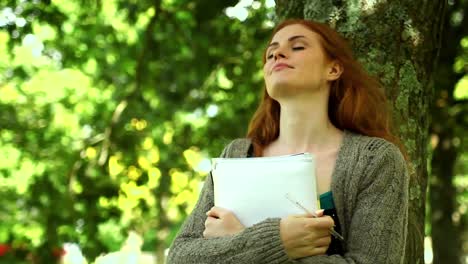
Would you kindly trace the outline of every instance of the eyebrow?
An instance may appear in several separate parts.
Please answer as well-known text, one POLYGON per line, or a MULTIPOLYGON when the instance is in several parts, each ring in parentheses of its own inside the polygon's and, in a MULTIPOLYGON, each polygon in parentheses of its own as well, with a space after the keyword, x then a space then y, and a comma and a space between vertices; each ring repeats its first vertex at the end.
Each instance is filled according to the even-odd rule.
MULTIPOLYGON (((301 35, 295 35, 297 36, 293 36, 288 39, 288 41, 292 41, 298 38, 306 38, 305 36, 301 35)), ((271 47, 272 46, 276 46, 280 44, 277 42, 272 42, 274 43, 270 43, 267 48, 271 47)))

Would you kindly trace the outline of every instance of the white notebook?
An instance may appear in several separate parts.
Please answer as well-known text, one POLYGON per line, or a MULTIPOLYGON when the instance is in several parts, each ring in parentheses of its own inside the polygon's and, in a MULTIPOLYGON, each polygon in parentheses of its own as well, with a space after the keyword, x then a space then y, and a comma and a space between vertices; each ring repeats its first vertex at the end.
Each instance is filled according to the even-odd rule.
POLYGON ((215 205, 232 211, 244 226, 248 227, 270 217, 278 217, 282 218, 294 214, 306 214, 303 210, 286 198, 287 194, 310 211, 315 212, 318 208, 314 157, 308 153, 294 155, 271 157, 237 158, 216 158, 212 160, 212 174, 214 186, 214 199, 215 205))

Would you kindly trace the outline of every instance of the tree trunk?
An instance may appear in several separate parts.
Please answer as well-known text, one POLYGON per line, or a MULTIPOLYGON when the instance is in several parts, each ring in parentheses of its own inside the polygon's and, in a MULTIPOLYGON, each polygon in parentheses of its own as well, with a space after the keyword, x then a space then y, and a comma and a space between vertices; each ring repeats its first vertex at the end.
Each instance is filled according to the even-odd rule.
POLYGON ((431 181, 430 190, 431 216, 432 230, 431 230, 433 250, 433 264, 441 264, 446 263, 457 264, 461 263, 460 251, 461 247, 459 234, 461 233, 453 222, 452 217, 455 207, 455 202, 456 192, 452 182, 454 174, 454 168, 458 152, 456 147, 453 143, 454 134, 452 129, 444 129, 443 133, 439 133, 438 137, 439 142, 434 152, 432 163, 432 174, 435 178, 431 181))
POLYGON ((409 170, 410 174, 408 234, 405 263, 424 263, 424 240, 425 196, 427 184, 427 168, 429 128, 429 108, 432 101, 432 86, 431 77, 440 45, 440 34, 447 1, 439 0, 430 1, 420 0, 407 1, 401 0, 390 1, 378 0, 329 1, 315 0, 305 0, 299 1, 277 0, 276 12, 280 18, 295 17, 310 19, 321 22, 325 22, 334 27, 348 39, 354 51, 355 55, 374 76, 378 76, 394 106, 393 116, 397 127, 395 132, 399 134, 407 150, 410 160, 409 170))
POLYGON ((160 243, 161 245, 157 247, 156 252, 156 263, 154 264, 164 264, 166 263, 165 254, 165 247, 163 243, 160 243))

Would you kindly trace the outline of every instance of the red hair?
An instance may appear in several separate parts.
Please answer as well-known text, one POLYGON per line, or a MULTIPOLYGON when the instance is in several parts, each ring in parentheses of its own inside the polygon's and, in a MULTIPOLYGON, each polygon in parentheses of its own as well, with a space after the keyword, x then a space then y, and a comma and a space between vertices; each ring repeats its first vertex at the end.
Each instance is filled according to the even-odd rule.
MULTIPOLYGON (((352 51, 345 39, 334 30, 325 24, 301 19, 289 19, 278 25, 273 32, 272 37, 280 30, 288 25, 299 24, 320 35, 322 47, 329 59, 339 61, 344 70, 339 79, 332 82, 330 86, 330 93, 328 105, 328 112, 329 118, 334 126, 341 130, 346 130, 361 134, 385 139, 397 145, 404 154, 404 150, 399 140, 392 132, 392 120, 387 99, 383 90, 377 80, 368 75, 361 65, 353 58, 352 51)), ((252 139, 255 156, 261 156, 265 147, 278 138, 279 134, 280 113, 281 109, 279 103, 269 96, 265 86, 262 100, 249 125, 247 137, 252 139)), ((267 62, 264 50, 263 63, 267 62)))

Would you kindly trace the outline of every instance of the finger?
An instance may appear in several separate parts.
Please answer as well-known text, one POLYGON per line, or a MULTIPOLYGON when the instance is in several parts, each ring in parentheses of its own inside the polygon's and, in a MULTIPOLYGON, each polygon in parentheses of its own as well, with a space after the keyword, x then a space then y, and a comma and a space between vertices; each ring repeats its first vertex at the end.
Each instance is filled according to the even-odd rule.
POLYGON ((211 208, 210 211, 211 212, 218 217, 221 217, 230 213, 232 212, 228 210, 228 209, 220 207, 215 206, 211 208))
POLYGON ((330 227, 330 228, 335 226, 335 223, 332 217, 330 216, 325 216, 320 218, 324 219, 322 220, 324 221, 328 222, 327 223, 330 227))
POLYGON ((216 206, 215 206, 214 206, 209 210, 219 212, 230 211, 225 208, 216 206))
POLYGON ((331 236, 329 235, 327 236, 318 238, 317 240, 316 238, 314 245, 317 247, 328 247, 330 245, 331 241, 331 236))
POLYGON ((329 216, 323 216, 319 218, 316 218, 315 221, 315 227, 317 228, 321 228, 328 229, 334 226, 334 220, 329 216))
POLYGON ((328 235, 330 235, 330 230, 333 226, 333 222, 328 219, 322 219, 323 217, 321 218, 309 218, 304 220, 304 227, 309 231, 315 233, 314 237, 322 237, 328 235))
POLYGON ((316 247, 311 250, 312 251, 312 255, 322 255, 326 254, 327 249, 328 251, 328 246, 325 246, 321 247, 316 247))
POLYGON ((219 216, 216 211, 210 210, 207 212, 206 211, 206 215, 209 217, 212 217, 219 218, 219 216))
POLYGON ((206 228, 203 232, 203 237, 206 238, 210 238, 215 236, 207 229, 206 228))
POLYGON ((290 215, 287 217, 296 218, 309 218, 314 217, 310 214, 293 214, 295 215, 290 215))
POLYGON ((313 231, 313 236, 312 236, 314 240, 327 237, 331 237, 330 230, 331 229, 316 229, 314 230, 313 231))
POLYGON ((214 217, 207 217, 207 219, 205 221, 205 227, 208 227, 214 224, 218 219, 214 217))
POLYGON ((316 211, 316 215, 319 217, 323 216, 324 212, 324 209, 321 209, 316 211))

